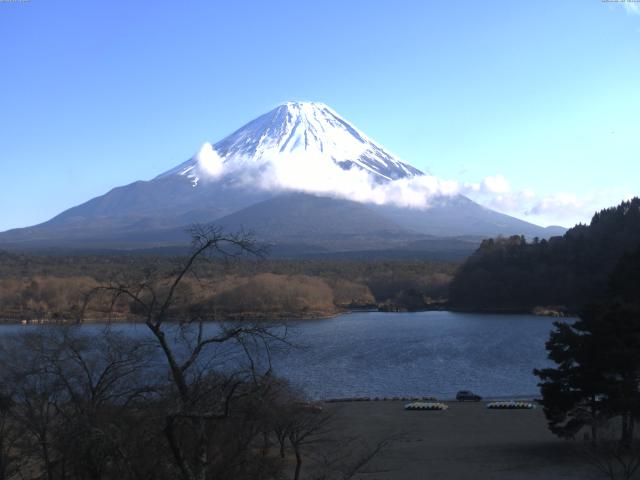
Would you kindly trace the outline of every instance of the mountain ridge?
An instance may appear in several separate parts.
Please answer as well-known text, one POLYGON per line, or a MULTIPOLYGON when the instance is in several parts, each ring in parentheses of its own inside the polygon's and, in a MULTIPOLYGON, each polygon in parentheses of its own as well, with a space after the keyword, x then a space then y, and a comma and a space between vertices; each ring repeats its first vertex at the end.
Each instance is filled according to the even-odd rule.
POLYGON ((420 243, 420 236, 454 237, 459 236, 483 237, 517 234, 546 237, 563 231, 546 229, 486 208, 461 195, 442 194, 436 189, 417 192, 429 196, 429 208, 409 207, 392 203, 386 196, 412 180, 431 179, 418 169, 392 155, 324 104, 308 102, 288 102, 253 120, 213 145, 206 143, 195 156, 150 180, 113 188, 109 192, 64 211, 42 224, 0 233, 0 247, 73 245, 76 249, 98 244, 102 248, 157 248, 185 241, 183 232, 189 224, 217 222, 232 229, 240 226, 254 230, 283 245, 295 239, 324 251, 363 250, 385 247, 404 248, 412 241, 420 243), (385 226, 375 230, 374 225, 385 226))

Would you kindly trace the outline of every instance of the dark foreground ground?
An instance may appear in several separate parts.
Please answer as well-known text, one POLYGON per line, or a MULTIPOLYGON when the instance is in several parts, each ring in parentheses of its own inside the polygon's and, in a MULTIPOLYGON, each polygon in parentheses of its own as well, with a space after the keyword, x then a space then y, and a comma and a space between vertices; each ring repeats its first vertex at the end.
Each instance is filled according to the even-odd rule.
POLYGON ((445 411, 404 411, 402 401, 327 404, 326 409, 336 413, 337 430, 346 435, 357 435, 372 445, 386 438, 394 438, 386 448, 365 466, 355 478, 360 480, 389 479, 397 480, 438 479, 454 480, 581 479, 601 478, 587 462, 580 452, 579 442, 562 441, 548 431, 542 409, 528 410, 487 410, 484 403, 465 403, 449 402, 449 409, 445 411))

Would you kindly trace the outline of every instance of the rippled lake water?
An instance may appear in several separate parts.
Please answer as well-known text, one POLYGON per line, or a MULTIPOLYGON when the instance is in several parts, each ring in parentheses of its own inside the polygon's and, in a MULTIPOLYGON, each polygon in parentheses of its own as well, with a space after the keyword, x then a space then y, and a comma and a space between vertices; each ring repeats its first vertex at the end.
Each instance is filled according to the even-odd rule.
MULTIPOLYGON (((433 311, 412 313, 390 313, 364 312, 345 314, 331 319, 298 321, 290 323, 288 336, 295 348, 274 352, 272 360, 274 373, 287 378, 314 398, 328 398, 358 396, 380 397, 433 395, 445 399, 454 397, 457 390, 469 389, 485 397, 533 396, 538 394, 537 379, 532 373, 533 369, 548 365, 544 344, 552 327, 553 319, 528 315, 475 314, 433 311)), ((147 334, 144 325, 121 324, 115 327, 137 335, 147 334)), ((3 326, 5 333, 30 327, 3 326)), ((85 329, 103 328, 96 325, 85 325, 85 329)))
POLYGON ((327 320, 298 323, 293 335, 294 342, 307 347, 277 356, 274 362, 275 371, 301 386, 312 396, 319 398, 353 396, 399 396, 432 395, 442 398, 452 398, 458 390, 469 389, 483 396, 526 396, 538 394, 537 379, 531 371, 549 364, 546 354, 545 343, 552 328, 553 319, 528 315, 473 314, 434 311, 411 313, 354 313, 327 320))

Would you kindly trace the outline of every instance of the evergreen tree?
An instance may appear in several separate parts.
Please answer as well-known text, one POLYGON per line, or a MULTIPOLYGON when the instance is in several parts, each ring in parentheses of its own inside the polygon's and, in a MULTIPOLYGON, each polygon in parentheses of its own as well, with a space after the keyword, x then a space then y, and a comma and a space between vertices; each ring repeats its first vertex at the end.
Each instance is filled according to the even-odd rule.
MULTIPOLYGON (((537 306, 564 306, 568 311, 578 312, 586 303, 606 299, 608 278, 621 257, 637 250, 640 245, 640 198, 634 198, 615 207, 596 213, 589 226, 578 225, 566 232, 564 236, 538 241, 526 242, 522 236, 484 240, 478 249, 460 268, 450 286, 449 298, 452 306, 468 309, 511 310, 530 310, 537 306)), ((636 257, 635 264, 622 268, 621 276, 640 270, 640 260, 636 257)), ((640 296, 640 287, 637 274, 633 295, 640 296)))
POLYGON ((635 421, 640 420, 640 248, 632 254, 625 255, 614 269, 610 279, 609 299, 605 302, 592 305, 585 309, 580 319, 573 324, 555 323, 555 329, 546 345, 550 358, 558 367, 533 371, 541 380, 542 402, 551 432, 563 437, 572 437, 585 426, 591 426, 593 441, 597 439, 597 427, 600 422, 615 418, 620 418, 620 440, 623 445, 632 445, 635 421))
POLYGON ((549 357, 559 366, 533 371, 542 380, 540 384, 543 408, 550 430, 555 434, 564 438, 572 438, 585 426, 590 426, 592 441, 596 441, 598 424, 603 413, 601 401, 606 391, 606 380, 599 368, 599 359, 602 355, 597 340, 593 337, 584 323, 579 321, 572 325, 556 322, 555 328, 546 344, 549 357))
POLYGON ((612 296, 622 302, 636 304, 640 303, 640 246, 635 252, 626 254, 621 258, 611 274, 610 285, 610 292, 612 296))

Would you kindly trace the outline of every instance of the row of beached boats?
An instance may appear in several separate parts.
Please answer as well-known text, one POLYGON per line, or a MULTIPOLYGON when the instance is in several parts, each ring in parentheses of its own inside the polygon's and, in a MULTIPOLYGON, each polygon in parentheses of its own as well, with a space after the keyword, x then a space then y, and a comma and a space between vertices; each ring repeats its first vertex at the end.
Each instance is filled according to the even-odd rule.
MULTIPOLYGON (((409 402, 404 405, 405 410, 444 410, 448 409, 448 405, 434 397, 430 396, 424 397, 353 397, 328 399, 323 402, 327 403, 350 402, 368 402, 391 401, 398 401, 409 402)), ((524 401, 506 400, 508 401, 491 401, 486 404, 486 408, 491 409, 534 409, 536 406, 534 402, 524 401)), ((458 401, 465 401, 461 399, 458 401)))
MULTIPOLYGON (((535 409, 535 403, 524 401, 493 401, 486 404, 486 408, 491 409, 506 409, 510 410, 517 409, 535 409)), ((430 401, 426 402, 422 401, 413 401, 415 402, 408 403, 404 406, 405 410, 418 410, 437 411, 448 410, 448 405, 443 402, 436 402, 430 401)))
POLYGON ((421 402, 433 402, 438 400, 434 397, 429 396, 425 397, 351 397, 341 398, 327 399, 323 401, 326 403, 352 402, 389 401, 421 402))

